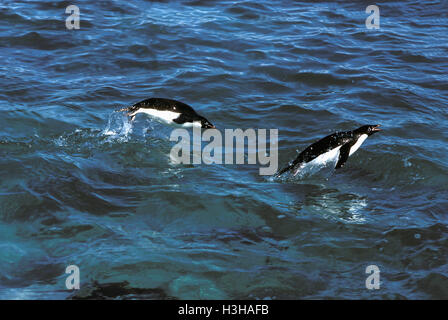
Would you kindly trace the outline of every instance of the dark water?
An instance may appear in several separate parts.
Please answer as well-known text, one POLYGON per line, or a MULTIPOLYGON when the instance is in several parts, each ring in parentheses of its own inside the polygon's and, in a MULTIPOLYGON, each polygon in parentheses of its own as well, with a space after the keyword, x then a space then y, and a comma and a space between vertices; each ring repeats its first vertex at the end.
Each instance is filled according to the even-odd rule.
POLYGON ((319 298, 407 299, 448 298, 448 158, 447 154, 448 124, 448 5, 446 1, 402 1, 379 3, 381 19, 380 30, 366 30, 366 7, 372 2, 326 3, 251 1, 236 2, 188 1, 183 3, 110 1, 80 2, 80 30, 67 30, 65 25, 67 1, 2 1, 0 5, 0 243, 0 299, 38 299, 74 297, 65 287, 65 267, 75 263, 81 270, 81 290, 75 297, 192 298, 314 299, 319 298), (326 177, 319 175, 279 182, 259 175, 257 165, 174 165, 169 158, 171 129, 140 116, 131 127, 114 109, 152 96, 178 99, 190 104, 220 128, 277 128, 279 132, 279 161, 282 166, 309 144, 336 130, 351 130, 365 123, 382 124, 384 131, 369 138, 343 169, 326 177), (366 290, 366 266, 374 264, 381 268, 381 289, 366 290))

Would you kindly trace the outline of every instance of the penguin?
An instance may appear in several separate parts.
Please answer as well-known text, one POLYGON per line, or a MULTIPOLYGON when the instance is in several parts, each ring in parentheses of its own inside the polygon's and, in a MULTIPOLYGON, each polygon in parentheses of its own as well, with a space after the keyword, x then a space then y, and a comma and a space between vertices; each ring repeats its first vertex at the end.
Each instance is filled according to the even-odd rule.
POLYGON ((304 164, 311 163, 324 163, 329 160, 338 158, 335 168, 336 169, 342 168, 348 159, 362 144, 369 136, 381 130, 378 125, 364 125, 353 131, 337 132, 327 136, 309 146, 297 156, 297 158, 287 166, 278 172, 275 176, 279 176, 288 171, 292 170, 294 176, 296 176, 304 164))
POLYGON ((198 115, 192 107, 184 103, 175 100, 163 98, 149 98, 133 105, 119 110, 117 112, 126 111, 132 122, 138 113, 145 113, 160 121, 173 125, 179 125, 185 127, 191 127, 195 126, 203 128, 215 128, 215 126, 208 121, 205 117, 198 115))

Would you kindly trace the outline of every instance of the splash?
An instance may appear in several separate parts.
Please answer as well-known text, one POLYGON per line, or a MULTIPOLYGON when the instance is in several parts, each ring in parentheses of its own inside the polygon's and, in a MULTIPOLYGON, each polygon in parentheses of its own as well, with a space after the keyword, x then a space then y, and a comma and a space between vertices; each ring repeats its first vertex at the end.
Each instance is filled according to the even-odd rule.
POLYGON ((117 143, 129 141, 133 126, 123 114, 119 114, 114 112, 115 113, 110 114, 105 129, 97 128, 77 128, 72 132, 63 134, 53 140, 53 143, 58 147, 65 148, 69 152, 91 153, 92 147, 97 147, 111 143, 117 143))
POLYGON ((113 112, 113 113, 109 115, 108 124, 107 122, 106 128, 102 131, 102 135, 107 136, 113 139, 127 140, 129 135, 132 133, 132 128, 133 128, 132 124, 129 120, 124 114, 120 113, 113 112))

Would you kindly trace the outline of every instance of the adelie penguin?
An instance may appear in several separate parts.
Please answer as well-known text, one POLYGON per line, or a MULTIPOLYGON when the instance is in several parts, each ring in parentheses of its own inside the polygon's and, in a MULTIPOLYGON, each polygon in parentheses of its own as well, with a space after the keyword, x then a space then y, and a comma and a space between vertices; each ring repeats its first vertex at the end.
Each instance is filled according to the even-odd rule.
POLYGON ((365 125, 353 131, 337 132, 327 136, 309 146, 297 156, 295 160, 276 174, 277 177, 288 171, 292 171, 294 176, 298 174, 303 166, 304 165, 310 163, 320 164, 325 163, 330 160, 338 158, 335 168, 336 169, 342 168, 348 159, 362 144, 369 136, 381 130, 378 125, 365 125))
POLYGON ((158 120, 173 125, 179 125, 185 127, 191 127, 196 126, 204 128, 215 128, 215 126, 209 122, 206 118, 196 113, 192 107, 184 103, 174 100, 162 98, 148 98, 129 107, 118 110, 119 111, 127 111, 128 116, 133 120, 138 113, 145 113, 158 120))

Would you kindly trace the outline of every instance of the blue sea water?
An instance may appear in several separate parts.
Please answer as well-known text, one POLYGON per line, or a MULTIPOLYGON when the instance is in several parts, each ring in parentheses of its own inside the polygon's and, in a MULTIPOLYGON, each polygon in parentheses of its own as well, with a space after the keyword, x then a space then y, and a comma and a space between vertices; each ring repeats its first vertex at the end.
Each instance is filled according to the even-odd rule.
POLYGON ((369 30, 365 24, 369 2, 215 1, 64 1, 1 1, 0 6, 0 206, 0 299, 130 298, 167 299, 448 299, 448 111, 448 1, 391 1, 376 3, 380 10, 380 28, 369 30), (139 115, 132 125, 116 109, 150 97, 163 97, 184 101, 220 128, 278 128, 280 166, 284 165, 311 143, 337 130, 351 130, 365 124, 381 124, 384 131, 369 138, 340 171, 294 179, 272 179, 258 175, 258 165, 181 165, 170 162, 170 128, 139 115), (80 269, 81 289, 75 292, 66 289, 66 266, 75 264, 80 269), (80 30, 67 30, 65 8, 74 3, 80 8, 80 30), (366 266, 375 265, 380 269, 381 285, 379 290, 366 290, 366 266))

